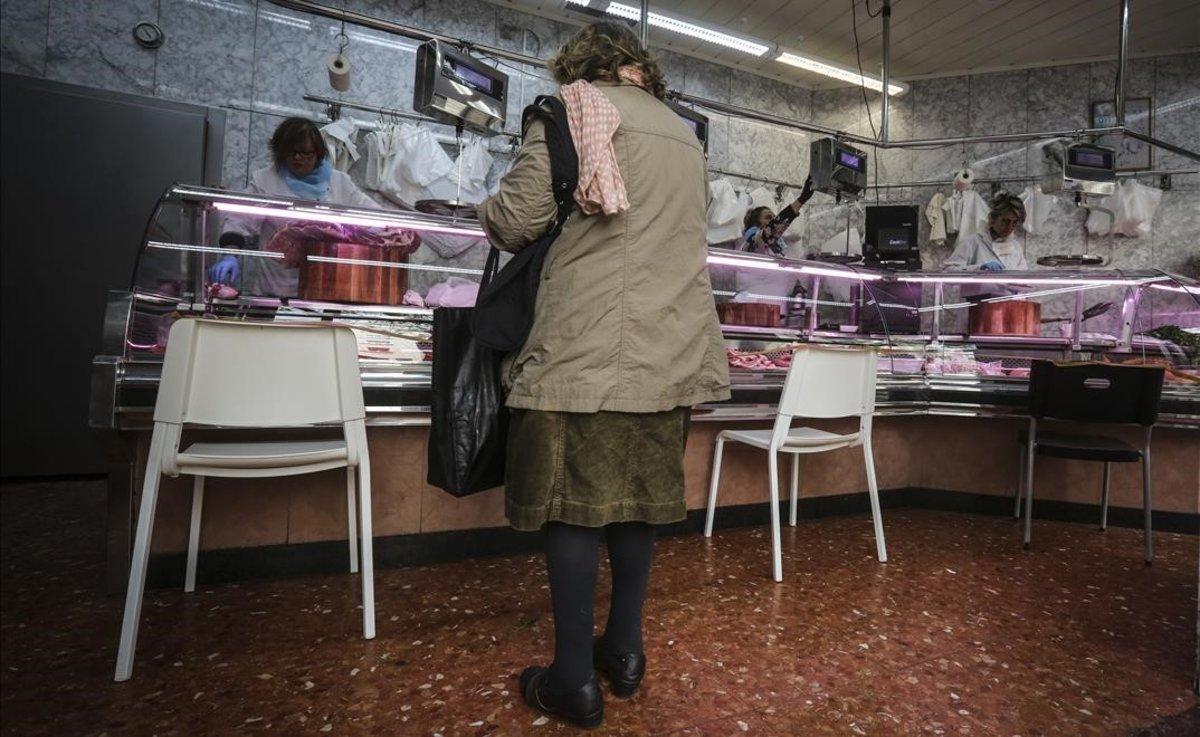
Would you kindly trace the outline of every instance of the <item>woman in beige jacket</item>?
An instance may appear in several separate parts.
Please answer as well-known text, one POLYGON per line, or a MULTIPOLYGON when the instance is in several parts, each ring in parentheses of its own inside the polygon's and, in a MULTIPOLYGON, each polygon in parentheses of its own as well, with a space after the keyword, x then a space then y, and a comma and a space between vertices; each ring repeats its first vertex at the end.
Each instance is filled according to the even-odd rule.
MULTIPOLYGON (((685 520, 683 461, 691 405, 729 398, 728 372, 706 264, 706 184, 704 154, 694 133, 663 101, 665 87, 659 67, 626 26, 602 21, 579 31, 549 63, 566 106, 580 161, 579 205, 550 249, 543 271, 532 330, 523 348, 509 358, 505 378, 512 415, 506 479, 506 513, 518 530, 546 529, 548 570, 555 623, 555 654, 550 668, 527 668, 520 680, 524 696, 532 707, 585 727, 600 724, 604 708, 593 668, 608 676, 615 696, 632 696, 645 672, 641 619, 656 525, 685 520), (612 602, 604 634, 593 642, 593 609, 601 533, 606 537, 613 576, 612 602)), ((549 158, 542 122, 531 123, 517 158, 495 196, 480 206, 480 220, 494 246, 516 252, 544 234, 554 215, 549 158)))

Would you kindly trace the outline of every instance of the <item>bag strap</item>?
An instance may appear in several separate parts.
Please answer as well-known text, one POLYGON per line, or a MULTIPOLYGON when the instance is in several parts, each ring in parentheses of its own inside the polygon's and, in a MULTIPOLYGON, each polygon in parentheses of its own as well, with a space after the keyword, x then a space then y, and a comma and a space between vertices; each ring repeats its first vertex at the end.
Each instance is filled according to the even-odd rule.
MULTIPOLYGON (((575 206, 574 193, 578 183, 578 157, 571 135, 564 103, 554 96, 540 95, 522 112, 522 130, 525 135, 534 120, 543 120, 551 168, 551 191, 556 207, 556 214, 546 235, 556 237, 575 206)), ((481 290, 485 288, 499 270, 500 251, 493 246, 489 251, 481 280, 481 290)))

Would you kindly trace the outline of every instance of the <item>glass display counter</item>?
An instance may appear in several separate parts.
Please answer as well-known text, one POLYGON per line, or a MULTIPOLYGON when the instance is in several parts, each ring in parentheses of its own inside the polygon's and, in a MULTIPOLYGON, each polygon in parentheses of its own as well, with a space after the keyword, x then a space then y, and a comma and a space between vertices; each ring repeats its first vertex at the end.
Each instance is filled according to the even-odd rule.
MULTIPOLYGON (((878 411, 883 414, 1021 415, 1030 363, 1035 359, 1092 360, 1163 365, 1167 372, 1162 411, 1163 424, 1200 428, 1200 286, 1193 280, 1159 271, 1047 270, 1024 272, 889 272, 865 267, 765 257, 712 248, 708 260, 731 371, 733 398, 727 403, 697 408, 696 419, 770 418, 795 345, 806 342, 873 344, 881 349, 878 411)), ((133 429, 148 426, 170 326, 180 317, 205 316, 219 319, 328 322, 350 326, 357 334, 369 423, 422 424, 428 420, 433 307, 472 305, 488 245, 477 223, 465 215, 348 208, 284 198, 176 185, 166 192, 153 211, 129 290, 111 293, 105 324, 104 351, 94 362, 92 423, 96 428, 133 429)))

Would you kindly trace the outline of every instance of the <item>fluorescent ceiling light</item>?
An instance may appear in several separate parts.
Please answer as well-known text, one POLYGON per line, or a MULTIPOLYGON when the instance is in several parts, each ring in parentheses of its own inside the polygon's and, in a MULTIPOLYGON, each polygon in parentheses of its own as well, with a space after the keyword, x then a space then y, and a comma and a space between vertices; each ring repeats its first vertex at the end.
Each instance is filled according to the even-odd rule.
MULTIPOLYGON (((649 12, 648 21, 651 26, 711 43, 754 56, 761 57, 768 53, 772 47, 757 41, 733 35, 654 12, 649 12)), ((617 2, 610 2, 606 4, 601 0, 593 5, 591 0, 566 0, 566 4, 598 10, 613 16, 636 21, 640 19, 640 9, 634 6, 617 2)))
MULTIPOLYGON (((856 71, 846 69, 808 57, 788 52, 784 52, 777 57, 776 61, 819 74, 857 85, 863 85, 870 89, 877 91, 882 91, 882 83, 880 79, 860 74, 856 71)), ((889 82, 888 89, 889 95, 897 95, 902 93, 908 88, 903 85, 889 82)))

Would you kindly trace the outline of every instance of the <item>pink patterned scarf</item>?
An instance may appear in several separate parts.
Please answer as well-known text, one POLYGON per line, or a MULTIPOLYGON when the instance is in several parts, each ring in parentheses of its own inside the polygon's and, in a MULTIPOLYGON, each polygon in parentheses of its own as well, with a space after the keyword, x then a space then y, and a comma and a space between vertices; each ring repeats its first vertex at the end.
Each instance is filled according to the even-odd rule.
MULTIPOLYGON (((597 87, 586 81, 580 80, 561 87, 561 94, 566 110, 572 139, 578 155, 579 169, 578 185, 573 197, 585 215, 601 213, 611 215, 627 210, 629 206, 625 186, 618 167, 612 142, 613 137, 621 121, 619 111, 597 87)), ((641 86, 643 81, 641 71, 633 66, 623 66, 617 72, 622 79, 641 86)))

